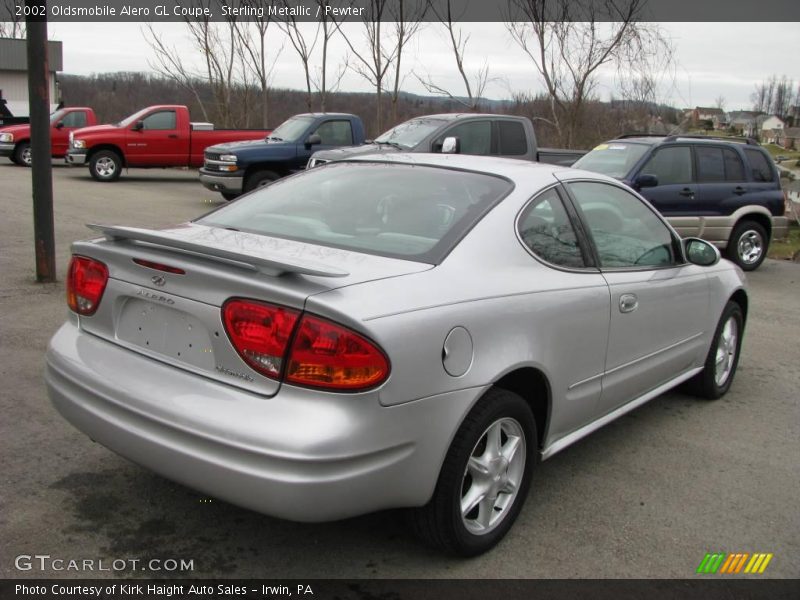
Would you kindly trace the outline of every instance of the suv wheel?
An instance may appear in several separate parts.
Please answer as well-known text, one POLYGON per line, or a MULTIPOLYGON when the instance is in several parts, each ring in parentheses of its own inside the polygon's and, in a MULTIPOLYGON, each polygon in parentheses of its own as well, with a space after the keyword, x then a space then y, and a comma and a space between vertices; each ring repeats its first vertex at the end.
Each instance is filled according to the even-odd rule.
POLYGON ((768 236, 763 226, 756 222, 747 220, 737 224, 733 231, 726 250, 728 257, 746 271, 752 271, 759 267, 766 256, 768 245, 768 236))

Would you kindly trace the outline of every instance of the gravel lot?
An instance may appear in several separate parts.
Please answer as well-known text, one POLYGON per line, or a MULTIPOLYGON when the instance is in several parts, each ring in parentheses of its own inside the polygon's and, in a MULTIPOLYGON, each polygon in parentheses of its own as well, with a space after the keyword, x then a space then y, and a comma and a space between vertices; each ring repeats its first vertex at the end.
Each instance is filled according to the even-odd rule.
POLYGON ((676 392, 658 398, 542 464, 535 475, 531 496, 510 535, 493 553, 470 560, 452 560, 422 546, 408 533, 398 512, 392 511, 330 524, 304 525, 276 520, 211 499, 148 472, 92 442, 61 419, 47 399, 42 378, 43 356, 47 341, 66 316, 63 283, 71 240, 90 237, 86 221, 153 227, 190 219, 221 204, 220 197, 198 185, 195 171, 132 170, 113 185, 91 181, 86 170, 54 166, 55 215, 59 284, 35 285, 30 171, 0 162, 0 342, 0 447, 3 468, 0 477, 0 577, 114 577, 114 572, 17 571, 13 559, 20 554, 46 554, 62 559, 178 558, 194 560, 192 576, 311 578, 348 577, 471 578, 554 577, 690 578, 707 551, 775 553, 764 577, 800 577, 800 329, 800 265, 769 260, 751 277, 751 312, 738 374, 730 394, 718 402, 702 402, 676 392))

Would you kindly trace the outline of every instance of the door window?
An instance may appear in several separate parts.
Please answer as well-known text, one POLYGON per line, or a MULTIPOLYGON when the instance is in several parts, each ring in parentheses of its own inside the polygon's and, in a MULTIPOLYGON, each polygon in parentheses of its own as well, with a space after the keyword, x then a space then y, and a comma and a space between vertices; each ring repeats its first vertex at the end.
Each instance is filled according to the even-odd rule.
POLYGON ((709 147, 697 146, 695 150, 697 165, 697 176, 698 182, 717 182, 730 181, 739 182, 744 180, 744 171, 741 159, 735 151, 729 148, 709 147))
POLYGON ((144 130, 174 130, 176 127, 176 113, 173 111, 160 111, 151 114, 143 119, 144 130))
POLYGON ((659 185, 687 184, 692 182, 692 162, 691 151, 688 146, 676 146, 657 150, 641 170, 641 174, 656 175, 659 185))
POLYGON ((614 185, 592 182, 569 183, 569 188, 593 239, 601 266, 605 268, 662 267, 678 264, 677 243, 668 227, 635 195, 614 185))
POLYGON ((764 154, 759 150, 749 148, 745 148, 744 150, 752 169, 753 178, 757 181, 762 182, 767 182, 774 181, 773 171, 768 162, 764 154))
POLYGON ((315 132, 320 136, 322 145, 335 145, 339 146, 352 145, 353 141, 352 130, 350 121, 344 120, 338 121, 328 121, 319 126, 315 132))
POLYGON ((75 111, 67 114, 61 121, 62 125, 66 128, 78 128, 85 127, 87 123, 87 117, 85 112, 79 111, 75 111))
POLYGON ((523 212, 518 222, 519 235, 526 246, 537 256, 543 260, 554 265, 575 268, 581 268, 586 266, 577 237, 562 202, 555 188, 551 188, 533 200, 523 212))
POLYGON ((449 130, 440 137, 434 145, 440 150, 443 142, 446 137, 458 137, 460 140, 460 154, 485 155, 492 154, 491 146, 492 134, 492 123, 489 121, 477 121, 459 124, 449 130))

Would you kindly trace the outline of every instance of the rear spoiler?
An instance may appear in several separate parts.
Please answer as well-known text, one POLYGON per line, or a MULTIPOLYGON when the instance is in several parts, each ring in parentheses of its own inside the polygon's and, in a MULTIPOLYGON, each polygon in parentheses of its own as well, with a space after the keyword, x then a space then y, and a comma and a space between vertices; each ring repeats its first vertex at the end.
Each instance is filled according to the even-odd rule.
POLYGON ((86 224, 89 229, 99 232, 111 241, 128 241, 135 244, 142 244, 165 248, 185 254, 222 263, 256 272, 260 272, 273 276, 278 276, 289 273, 327 277, 346 277, 348 272, 322 264, 293 258, 266 258, 213 246, 191 242, 163 232, 137 228, 96 224, 86 224))

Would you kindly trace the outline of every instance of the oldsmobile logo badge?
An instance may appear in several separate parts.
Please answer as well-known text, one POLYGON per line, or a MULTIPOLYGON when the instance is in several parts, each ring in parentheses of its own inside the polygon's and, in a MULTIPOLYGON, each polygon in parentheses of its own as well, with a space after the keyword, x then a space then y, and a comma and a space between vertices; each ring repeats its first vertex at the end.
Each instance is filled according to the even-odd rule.
POLYGON ((151 278, 151 280, 155 285, 159 287, 163 287, 166 283, 166 278, 160 275, 156 275, 151 278))

